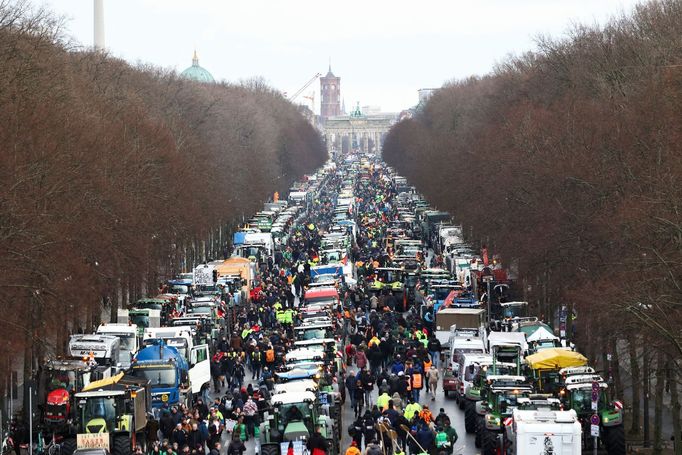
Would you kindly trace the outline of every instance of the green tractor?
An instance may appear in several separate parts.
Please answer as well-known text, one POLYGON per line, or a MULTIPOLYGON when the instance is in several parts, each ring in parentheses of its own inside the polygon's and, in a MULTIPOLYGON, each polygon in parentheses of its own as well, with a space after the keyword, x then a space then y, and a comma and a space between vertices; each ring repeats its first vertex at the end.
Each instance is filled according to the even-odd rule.
MULTIPOLYGON (((564 382, 565 386, 560 393, 562 402, 565 408, 574 410, 577 414, 583 428, 583 449, 588 450, 593 450, 594 439, 590 435, 591 418, 596 414, 599 418, 599 435, 598 444, 605 449, 608 455, 624 455, 626 450, 622 403, 618 401, 609 401, 606 391, 608 386, 601 376, 597 374, 592 373, 582 374, 566 375, 564 382), (593 389, 598 396, 597 411, 593 410, 592 405, 593 389)), ((563 374, 567 374, 567 370, 562 370, 563 374)))
POLYGON ((328 455, 339 455, 340 449, 341 431, 336 421, 321 412, 321 405, 315 393, 311 391, 293 391, 273 395, 271 399, 271 409, 264 416, 264 421, 260 426, 260 434, 255 453, 262 455, 278 455, 286 452, 286 446, 290 441, 296 444, 298 440, 304 445, 318 426, 322 435, 327 440, 330 450, 328 455))
POLYGON ((500 444, 500 437, 505 431, 506 419, 510 418, 513 410, 518 406, 522 400, 528 400, 533 390, 531 386, 526 382, 526 378, 522 376, 498 375, 489 375, 487 379, 490 385, 485 392, 485 397, 476 404, 477 413, 484 416, 478 420, 476 439, 479 443, 483 455, 497 455, 500 444))
POLYGON ((479 417, 476 406, 486 395, 491 383, 488 379, 488 376, 497 375, 517 375, 517 366, 515 363, 495 362, 494 366, 489 364, 477 365, 469 365, 470 373, 473 378, 471 384, 466 387, 463 401, 465 420, 465 429, 467 433, 476 433, 479 417))
POLYGON ((133 453, 136 445, 141 446, 145 451, 145 428, 147 424, 147 418, 151 410, 151 396, 148 381, 121 373, 116 376, 91 383, 75 395, 75 400, 77 408, 77 449, 105 448, 113 455, 129 455, 133 453))
POLYGON ((505 344, 499 343, 492 346, 491 350, 492 358, 492 364, 488 367, 480 368, 472 383, 465 391, 465 402, 464 406, 465 418, 465 428, 467 432, 476 434, 475 443, 476 448, 480 448, 482 443, 480 438, 481 434, 478 430, 485 415, 485 410, 480 407, 480 402, 486 398, 492 382, 489 376, 511 375, 525 379, 522 375, 521 358, 521 346, 514 344, 505 344))

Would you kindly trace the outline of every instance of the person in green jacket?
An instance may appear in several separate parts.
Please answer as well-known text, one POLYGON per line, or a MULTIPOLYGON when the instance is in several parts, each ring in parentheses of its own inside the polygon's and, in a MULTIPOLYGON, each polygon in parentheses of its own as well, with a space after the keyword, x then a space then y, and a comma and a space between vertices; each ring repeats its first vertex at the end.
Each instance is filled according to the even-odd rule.
POLYGON ((453 453, 454 446, 458 439, 457 431, 452 427, 449 419, 445 419, 442 426, 441 431, 438 432, 436 436, 436 445, 439 450, 443 450, 449 453, 453 453), (445 436, 447 444, 443 446, 439 446, 439 437, 441 434, 445 436))
POLYGON ((447 433, 445 433, 443 427, 438 427, 437 432, 435 438, 435 442, 436 448, 439 453, 443 451, 451 454, 451 444, 448 437, 447 433))
POLYGON ((248 440, 248 436, 246 428, 246 426, 244 423, 244 417, 240 416, 237 423, 234 427, 233 430, 233 435, 238 435, 239 439, 243 442, 248 440))

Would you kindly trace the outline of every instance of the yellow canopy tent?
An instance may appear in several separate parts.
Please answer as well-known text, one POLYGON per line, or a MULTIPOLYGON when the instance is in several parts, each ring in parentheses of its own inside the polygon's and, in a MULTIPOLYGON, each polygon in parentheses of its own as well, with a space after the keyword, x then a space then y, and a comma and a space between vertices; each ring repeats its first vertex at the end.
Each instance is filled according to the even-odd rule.
POLYGON ((534 376, 537 380, 538 390, 542 392, 551 393, 560 380, 557 376, 560 369, 570 367, 585 366, 589 360, 580 353, 560 348, 549 348, 540 351, 525 358, 526 362, 534 372, 534 376))
POLYGON ((534 354, 527 356, 525 360, 533 370, 559 370, 563 368, 582 366, 587 365, 588 359, 580 353, 560 348, 551 348, 549 349, 544 349, 534 354))

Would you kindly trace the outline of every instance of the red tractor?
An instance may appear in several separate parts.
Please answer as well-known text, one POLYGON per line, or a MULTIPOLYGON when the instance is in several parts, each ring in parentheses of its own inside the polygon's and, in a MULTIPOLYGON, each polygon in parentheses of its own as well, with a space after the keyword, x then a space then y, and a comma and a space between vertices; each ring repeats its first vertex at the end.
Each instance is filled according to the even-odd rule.
MULTIPOLYGON (((102 375, 102 368, 86 360, 74 359, 48 361, 44 368, 43 383, 45 400, 43 406, 43 421, 47 434, 52 434, 57 441, 70 439, 63 437, 71 435, 73 431, 72 423, 75 417, 74 395, 82 390, 84 386, 95 380, 100 379, 102 375)), ((71 453, 75 447, 70 450, 64 446, 61 453, 66 455, 71 453)))

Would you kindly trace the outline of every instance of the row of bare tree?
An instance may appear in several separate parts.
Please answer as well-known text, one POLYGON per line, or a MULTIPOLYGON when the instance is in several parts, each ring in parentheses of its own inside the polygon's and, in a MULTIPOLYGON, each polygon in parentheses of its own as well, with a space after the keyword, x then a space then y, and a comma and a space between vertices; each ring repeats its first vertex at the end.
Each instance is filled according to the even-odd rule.
POLYGON ((159 281, 197 262, 221 254, 231 227, 257 210, 274 191, 285 192, 293 180, 321 165, 327 157, 320 136, 291 103, 258 80, 240 84, 201 84, 179 78, 175 73, 150 67, 135 67, 109 56, 77 48, 63 38, 60 20, 44 10, 34 10, 25 2, 0 0, 0 180, 0 333, 0 368, 7 372, 13 358, 26 358, 25 374, 35 369, 45 352, 61 353, 65 338, 75 330, 93 327, 107 311, 115 314, 117 306, 156 288, 159 281))
POLYGON ((631 409, 630 432, 652 438, 659 449, 670 414, 664 413, 663 403, 671 402, 674 433, 680 435, 677 389, 682 351, 682 77, 682 1, 662 0, 644 4, 602 26, 574 26, 563 39, 538 38, 536 51, 506 60, 487 75, 445 84, 413 117, 394 126, 384 146, 384 159, 413 181, 438 207, 451 211, 473 234, 471 240, 486 244, 505 260, 518 259, 523 292, 538 314, 550 321, 562 305, 576 309, 576 344, 597 364, 607 370, 606 354, 611 354, 616 395, 626 397, 631 409), (646 418, 652 396, 653 417, 646 418))

